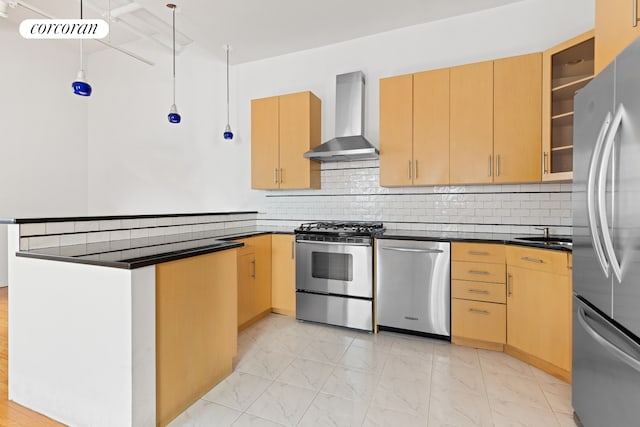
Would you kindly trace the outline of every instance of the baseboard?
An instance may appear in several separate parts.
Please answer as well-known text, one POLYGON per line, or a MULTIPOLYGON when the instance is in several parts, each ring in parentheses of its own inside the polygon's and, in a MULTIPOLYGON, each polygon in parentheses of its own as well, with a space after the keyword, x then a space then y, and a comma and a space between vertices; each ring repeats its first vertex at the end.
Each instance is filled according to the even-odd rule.
POLYGON ((503 352, 504 345, 500 343, 489 342, 467 338, 451 336, 451 340, 452 344, 483 349, 492 351, 503 352))
POLYGON ((537 357, 529 354, 511 346, 505 344, 504 349, 505 353, 524 362, 537 368, 561 380, 570 384, 571 382, 571 372, 548 362, 537 357))
POLYGON ((238 326, 238 332, 240 332, 249 327, 263 318, 270 314, 272 310, 268 309, 264 311, 255 316, 244 323, 238 326))
POLYGON ((295 318, 295 310, 283 309, 272 307, 271 312, 278 314, 284 315, 286 316, 295 318))

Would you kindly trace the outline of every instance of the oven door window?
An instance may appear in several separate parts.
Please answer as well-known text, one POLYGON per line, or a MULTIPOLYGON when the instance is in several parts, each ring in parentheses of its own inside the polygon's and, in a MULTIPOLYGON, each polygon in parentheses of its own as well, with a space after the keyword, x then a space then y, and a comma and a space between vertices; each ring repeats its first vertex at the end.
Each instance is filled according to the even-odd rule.
POLYGON ((353 254, 320 252, 312 252, 312 277, 322 279, 344 281, 353 281, 353 254))

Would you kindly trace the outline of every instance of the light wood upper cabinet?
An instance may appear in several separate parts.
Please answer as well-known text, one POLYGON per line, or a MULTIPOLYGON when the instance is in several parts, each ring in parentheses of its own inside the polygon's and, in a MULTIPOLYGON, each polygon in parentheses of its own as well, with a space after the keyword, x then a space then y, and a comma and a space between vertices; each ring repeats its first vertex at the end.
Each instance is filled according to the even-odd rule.
POLYGON ((380 185, 385 186, 446 185, 449 181, 449 68, 387 78, 380 80, 380 185))
POLYGON ((266 98, 251 100, 251 130, 252 134, 251 141, 252 181, 252 188, 259 189, 272 189, 279 188, 277 180, 277 174, 279 167, 279 96, 266 98))
POLYGON ((413 74, 413 81, 413 181, 414 185, 445 185, 449 183, 449 99, 450 69, 440 69, 413 74))
POLYGON ((413 75, 405 75, 386 78, 380 80, 380 186, 411 186, 413 182, 410 171, 413 159, 413 142, 412 138, 413 132, 413 75))
POLYGON ((305 152, 320 145, 321 127, 321 101, 309 91, 280 96, 251 100, 252 118, 252 189, 275 189, 320 188, 320 165, 303 157, 305 152))
POLYGON ((575 93, 584 86, 594 77, 594 31, 589 31, 551 48, 543 53, 543 86, 542 123, 543 181, 570 181, 573 177, 573 101, 575 93))
POLYGON ((295 317, 296 303, 295 274, 295 265, 294 236, 285 234, 272 234, 272 273, 271 304, 273 312, 293 317, 295 317))
POLYGON ((541 154, 542 62, 542 53, 535 53, 526 55, 505 58, 494 61, 494 135, 493 140, 494 170, 494 183, 537 182, 541 181, 541 154))
POLYGON ((450 68, 450 184, 476 184, 493 182, 493 61, 488 61, 450 68))
POLYGON ((603 69, 627 46, 640 35, 640 24, 638 24, 639 5, 637 0, 596 0, 595 5, 595 72, 598 73, 603 69))

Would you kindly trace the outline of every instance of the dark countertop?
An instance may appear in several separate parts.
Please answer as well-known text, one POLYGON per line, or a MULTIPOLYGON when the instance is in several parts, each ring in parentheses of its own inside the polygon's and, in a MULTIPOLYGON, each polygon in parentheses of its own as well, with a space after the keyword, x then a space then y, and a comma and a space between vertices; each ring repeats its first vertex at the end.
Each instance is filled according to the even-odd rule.
MULTIPOLYGON (((464 232, 449 232, 427 231, 403 230, 385 230, 382 234, 375 237, 379 239, 420 240, 447 241, 482 243, 498 243, 564 251, 572 251, 572 247, 568 245, 550 244, 540 242, 525 241, 517 239, 523 237, 541 237, 541 235, 512 234, 504 233, 486 233, 464 232)), ((552 236, 567 238, 571 239, 572 236, 552 236)))
POLYGON ((266 231, 255 227, 247 227, 222 230, 189 233, 152 237, 73 245, 29 250, 17 252, 17 256, 32 258, 78 263, 125 269, 133 269, 142 267, 243 246, 243 243, 230 241, 263 234, 293 234, 293 228, 275 227, 266 231))
POLYGON ((239 214, 257 214, 257 211, 237 211, 233 212, 215 212, 193 213, 158 214, 123 215, 103 216, 90 216, 68 217, 25 218, 0 218, 0 224, 29 224, 36 223, 59 222, 95 221, 100 220, 112 220, 135 219, 155 218, 166 217, 179 217, 202 216, 238 215, 239 214))
MULTIPOLYGON (((211 231, 186 233, 171 235, 93 243, 19 251, 17 256, 41 259, 62 261, 126 269, 133 269, 208 253, 240 247, 242 243, 231 241, 266 234, 293 234, 293 227, 245 227, 211 231)), ((509 244, 571 252, 571 247, 566 245, 552 245, 539 242, 519 241, 515 238, 527 236, 520 234, 448 232, 402 230, 385 230, 383 234, 375 237, 379 239, 422 240, 509 244)))

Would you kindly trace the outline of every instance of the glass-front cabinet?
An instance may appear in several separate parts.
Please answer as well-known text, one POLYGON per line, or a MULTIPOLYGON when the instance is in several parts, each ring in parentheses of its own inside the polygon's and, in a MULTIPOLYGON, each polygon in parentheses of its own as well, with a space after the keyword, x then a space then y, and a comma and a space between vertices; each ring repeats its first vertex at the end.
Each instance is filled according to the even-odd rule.
POLYGON ((548 50, 543 54, 543 151, 542 156, 543 172, 542 177, 543 181, 570 181, 573 177, 573 101, 575 93, 589 82, 594 77, 594 31, 589 31, 548 50))

